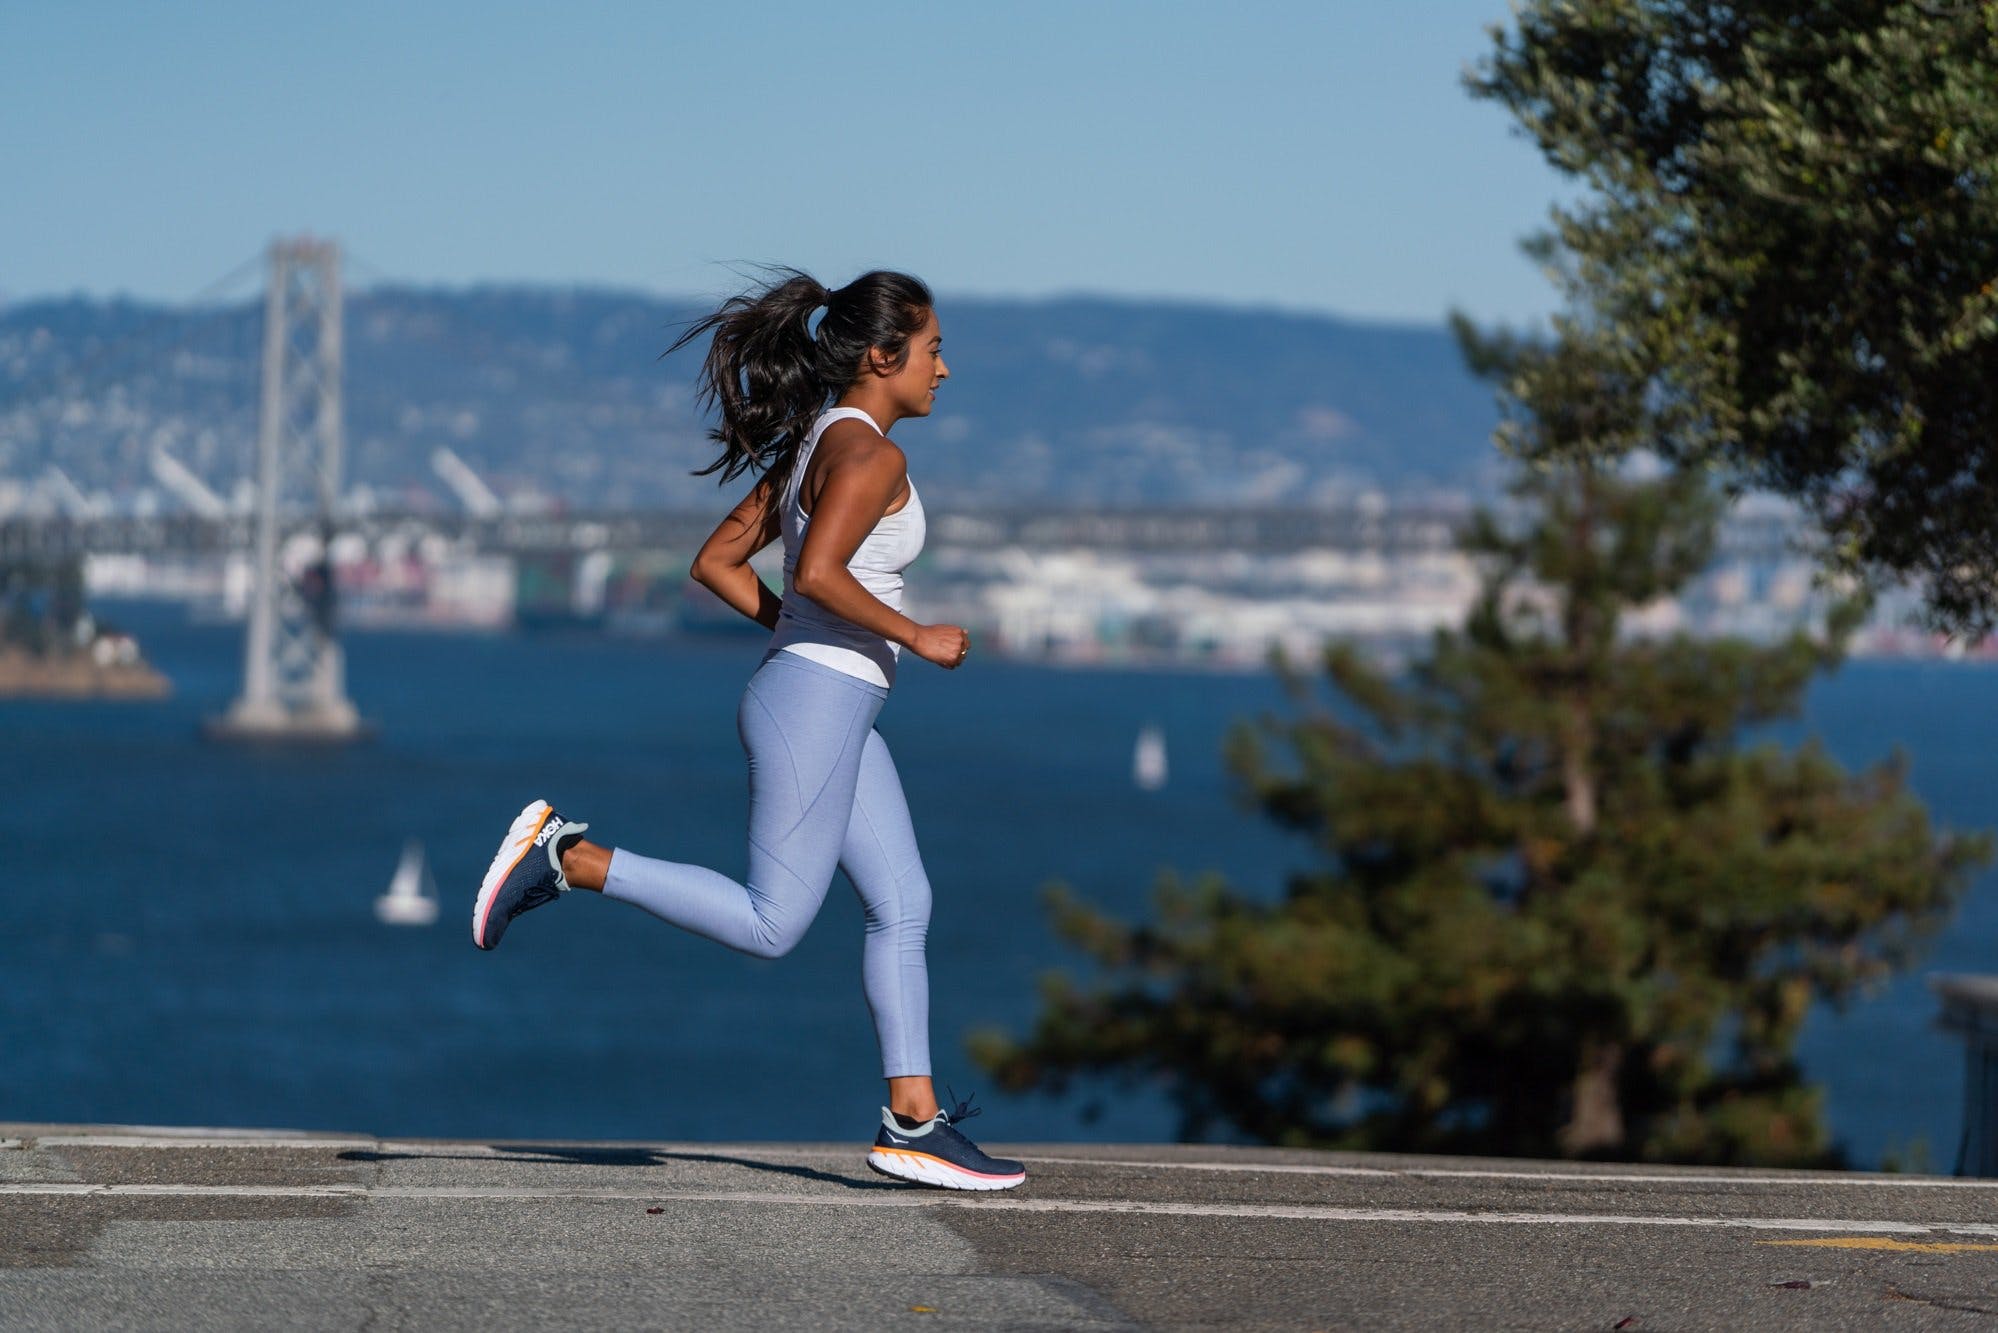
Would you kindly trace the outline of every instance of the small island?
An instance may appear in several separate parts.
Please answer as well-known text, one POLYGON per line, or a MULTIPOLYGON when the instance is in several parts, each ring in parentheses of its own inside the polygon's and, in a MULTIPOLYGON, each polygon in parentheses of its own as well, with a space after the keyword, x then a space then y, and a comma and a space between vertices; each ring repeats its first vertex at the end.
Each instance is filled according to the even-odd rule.
POLYGON ((144 660, 135 638, 93 617, 83 606, 83 583, 80 559, 11 561, 0 565, 0 698, 161 698, 171 694, 171 682, 144 660))

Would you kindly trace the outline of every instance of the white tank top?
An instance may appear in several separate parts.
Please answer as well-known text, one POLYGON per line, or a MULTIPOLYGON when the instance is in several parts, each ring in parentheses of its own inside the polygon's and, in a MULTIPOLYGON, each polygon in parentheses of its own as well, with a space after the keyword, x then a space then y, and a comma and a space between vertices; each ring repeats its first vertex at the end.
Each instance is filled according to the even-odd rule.
MULTIPOLYGON (((811 516, 802 510, 801 491, 811 453, 830 423, 845 418, 859 419, 881 433, 873 418, 858 408, 834 407, 819 414, 804 440, 782 492, 780 513, 784 553, 782 607, 769 647, 795 653, 883 687, 892 684, 899 653, 899 645, 814 603, 795 590, 795 569, 811 516)), ((881 518, 853 553, 846 566, 863 588, 894 610, 902 610, 903 571, 923 548, 927 521, 912 479, 909 499, 902 508, 881 518)))

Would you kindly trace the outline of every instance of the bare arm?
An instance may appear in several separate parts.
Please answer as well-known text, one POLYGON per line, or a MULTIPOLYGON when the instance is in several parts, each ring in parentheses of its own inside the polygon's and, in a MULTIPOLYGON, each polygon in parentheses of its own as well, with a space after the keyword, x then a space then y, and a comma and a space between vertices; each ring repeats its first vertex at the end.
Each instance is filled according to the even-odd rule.
POLYGON ((691 575, 736 610, 774 631, 782 599, 749 566, 749 558, 777 539, 781 532, 776 490, 770 473, 766 473, 709 536, 692 564, 691 575))
POLYGON ((951 669, 961 661, 968 639, 961 627, 946 625, 922 626, 885 604, 865 589, 847 567, 848 561, 890 506, 906 479, 906 460, 899 447, 854 422, 835 422, 826 433, 842 432, 837 455, 827 458, 824 485, 812 506, 810 523, 793 574, 793 588, 830 612, 951 669))

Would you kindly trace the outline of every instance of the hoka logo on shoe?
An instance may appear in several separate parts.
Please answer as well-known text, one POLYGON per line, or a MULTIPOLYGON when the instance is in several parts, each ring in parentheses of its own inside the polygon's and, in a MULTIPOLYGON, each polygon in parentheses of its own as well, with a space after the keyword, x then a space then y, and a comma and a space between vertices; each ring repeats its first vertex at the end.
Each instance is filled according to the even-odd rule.
POLYGON ((556 834, 559 824, 552 816, 544 825, 541 831, 536 838, 534 845, 538 847, 545 845, 548 840, 556 834))

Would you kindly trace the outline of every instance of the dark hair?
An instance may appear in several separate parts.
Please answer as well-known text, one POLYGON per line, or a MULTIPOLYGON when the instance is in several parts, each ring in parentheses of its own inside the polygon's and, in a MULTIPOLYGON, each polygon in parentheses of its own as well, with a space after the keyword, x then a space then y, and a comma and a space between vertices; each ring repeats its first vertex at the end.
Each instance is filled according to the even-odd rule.
POLYGON ((718 459, 691 475, 705 475, 722 468, 724 484, 749 468, 774 469, 780 481, 786 476, 815 417, 844 389, 859 379, 868 349, 881 348, 897 369, 907 360, 909 338, 922 327, 934 300, 927 286, 911 275, 875 270, 834 291, 799 270, 772 266, 773 279, 760 289, 728 298, 716 311, 692 323, 665 353, 670 354, 711 330, 714 336, 697 381, 701 401, 721 417, 708 436, 724 447, 718 459), (809 319, 821 305, 827 309, 814 334, 809 319))

